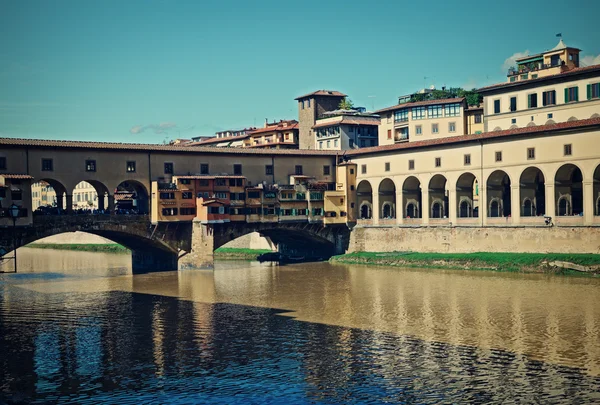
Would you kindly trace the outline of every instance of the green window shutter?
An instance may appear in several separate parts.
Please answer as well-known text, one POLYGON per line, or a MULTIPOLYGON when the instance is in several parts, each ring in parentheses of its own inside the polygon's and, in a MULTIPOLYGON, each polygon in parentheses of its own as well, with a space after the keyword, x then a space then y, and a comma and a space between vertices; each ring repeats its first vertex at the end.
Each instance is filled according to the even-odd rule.
POLYGON ((574 88, 574 100, 572 101, 578 101, 578 86, 574 88))
POLYGON ((587 86, 587 99, 590 100, 591 100, 592 96, 592 86, 593 85, 589 84, 587 86))
POLYGON ((569 92, 568 88, 565 88, 564 93, 564 102, 567 103, 568 103, 569 99, 568 98, 568 90, 569 92))
POLYGON ((529 94, 528 97, 528 108, 531 108, 531 94, 529 94))

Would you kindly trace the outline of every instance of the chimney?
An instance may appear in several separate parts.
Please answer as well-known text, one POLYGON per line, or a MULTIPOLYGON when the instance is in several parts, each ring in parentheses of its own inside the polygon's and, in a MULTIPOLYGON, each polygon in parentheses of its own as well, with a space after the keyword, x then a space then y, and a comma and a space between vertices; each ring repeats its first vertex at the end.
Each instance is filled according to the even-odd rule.
POLYGON ((265 118, 265 123, 264 128, 267 128, 268 126, 268 118, 265 118))

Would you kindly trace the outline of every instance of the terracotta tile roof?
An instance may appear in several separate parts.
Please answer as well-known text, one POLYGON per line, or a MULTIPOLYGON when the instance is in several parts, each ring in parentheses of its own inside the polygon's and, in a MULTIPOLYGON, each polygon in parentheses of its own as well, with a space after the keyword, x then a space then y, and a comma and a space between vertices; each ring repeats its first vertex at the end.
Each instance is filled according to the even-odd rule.
POLYGON ((390 111, 406 108, 424 106, 439 104, 462 103, 466 98, 449 98, 447 99, 427 100, 418 102, 398 104, 390 107, 385 108, 375 111, 376 114, 381 112, 385 112, 390 111))
POLYGON ((465 135, 413 142, 408 142, 396 144, 356 149, 347 151, 346 155, 352 156, 407 149, 416 149, 426 147, 444 145, 449 145, 459 143, 521 135, 541 135, 545 133, 573 129, 579 129, 587 127, 598 127, 600 130, 600 118, 587 119, 548 125, 543 125, 531 127, 518 128, 500 131, 494 131, 471 135, 465 135))
POLYGON ((114 196, 114 200, 117 201, 122 201, 131 200, 133 196, 133 193, 115 193, 114 196))
POLYGON ((335 121, 324 122, 320 123, 318 121, 317 124, 312 127, 314 129, 332 126, 343 124, 350 125, 380 125, 380 118, 374 118, 351 116, 342 116, 340 121, 335 121))
POLYGON ((318 90, 311 93, 305 94, 294 99, 298 100, 312 96, 329 96, 342 97, 346 97, 347 95, 337 91, 327 90, 318 90))
POLYGON ((8 179, 33 179, 33 177, 29 175, 25 174, 9 174, 5 173, 5 174, 0 173, 0 176, 5 178, 8 179))
POLYGON ((272 132, 286 131, 291 130, 298 129, 298 122, 295 120, 286 121, 280 122, 275 125, 270 125, 264 128, 260 128, 252 131, 249 134, 250 136, 256 134, 272 132), (285 122, 289 125, 284 126, 285 122))
POLYGON ((477 89, 477 93, 484 93, 493 90, 508 87, 516 87, 521 86, 532 83, 540 83, 548 80, 565 77, 576 76, 584 73, 591 72, 600 71, 600 64, 590 66, 575 68, 568 71, 559 73, 552 75, 540 77, 536 79, 520 80, 513 82, 508 82, 498 83, 493 85, 487 86, 477 89))
POLYGON ((174 178, 181 179, 246 179, 246 177, 245 176, 233 175, 217 175, 213 176, 209 175, 183 175, 181 176, 175 175, 174 178))
POLYGON ((242 148, 232 147, 226 148, 194 146, 178 146, 154 144, 115 143, 101 142, 75 141, 47 140, 14 138, 0 138, 0 147, 4 146, 42 148, 89 149, 111 150, 136 151, 174 152, 196 154, 202 153, 207 154, 238 155, 265 155, 269 156, 273 155, 334 156, 336 155, 335 151, 308 149, 262 149, 242 148))
POLYGON ((182 146, 200 146, 209 144, 220 143, 230 142, 238 140, 242 140, 248 138, 250 134, 247 134, 238 136, 233 136, 218 138, 216 137, 201 141, 196 142, 192 142, 181 145, 182 146))
POLYGON ((296 148, 298 148, 298 144, 290 141, 276 141, 278 142, 273 142, 265 143, 250 145, 245 146, 245 148, 269 148, 269 147, 281 145, 282 146, 288 146, 296 148))

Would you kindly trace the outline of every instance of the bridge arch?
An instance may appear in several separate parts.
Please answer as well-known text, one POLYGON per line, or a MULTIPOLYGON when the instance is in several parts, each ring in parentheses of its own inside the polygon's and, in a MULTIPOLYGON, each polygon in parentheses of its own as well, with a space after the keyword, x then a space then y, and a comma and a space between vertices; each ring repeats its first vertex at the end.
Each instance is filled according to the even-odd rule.
POLYGON ((114 196, 115 202, 115 208, 117 211, 122 210, 131 210, 141 214, 149 214, 149 192, 145 185, 136 180, 125 180, 117 185, 114 196))

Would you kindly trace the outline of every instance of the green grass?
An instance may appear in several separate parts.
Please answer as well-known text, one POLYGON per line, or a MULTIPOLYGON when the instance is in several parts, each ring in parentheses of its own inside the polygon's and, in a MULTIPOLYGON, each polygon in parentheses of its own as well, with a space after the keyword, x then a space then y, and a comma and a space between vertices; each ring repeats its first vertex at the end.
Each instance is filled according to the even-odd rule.
POLYGON ((130 253, 130 250, 121 245, 117 244, 49 244, 33 243, 26 246, 28 248, 45 249, 65 250, 76 251, 97 252, 116 253, 130 253))
MULTIPOLYGON (((526 253, 496 253, 490 252, 468 253, 431 253, 397 252, 384 253, 380 252, 358 252, 334 257, 330 260, 334 262, 347 263, 381 265, 395 266, 470 269, 505 271, 518 271, 541 272, 545 270, 544 262, 561 261, 569 262, 585 266, 600 265, 600 254, 594 254, 526 253)), ((566 270, 561 273, 573 273, 572 271, 566 270)))
POLYGON ((265 253, 272 252, 271 250, 265 249, 258 249, 236 248, 222 248, 215 249, 214 256, 219 259, 244 260, 255 260, 258 255, 265 253))

